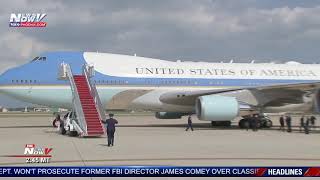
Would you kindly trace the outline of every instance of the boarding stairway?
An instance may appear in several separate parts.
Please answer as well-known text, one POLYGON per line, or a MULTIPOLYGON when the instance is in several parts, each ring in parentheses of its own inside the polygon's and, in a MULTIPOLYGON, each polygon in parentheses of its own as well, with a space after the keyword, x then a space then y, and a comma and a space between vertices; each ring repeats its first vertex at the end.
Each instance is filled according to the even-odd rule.
POLYGON ((105 113, 95 86, 96 85, 91 83, 90 78, 94 76, 94 71, 93 66, 89 66, 85 64, 82 69, 82 74, 76 74, 78 75, 73 74, 70 65, 65 63, 61 63, 59 71, 59 79, 65 80, 69 80, 71 88, 72 93, 72 97, 73 111, 76 112, 76 119, 72 120, 72 124, 74 128, 78 133, 82 137, 87 137, 100 136, 104 134, 105 130, 104 126, 100 121, 106 119, 105 113))

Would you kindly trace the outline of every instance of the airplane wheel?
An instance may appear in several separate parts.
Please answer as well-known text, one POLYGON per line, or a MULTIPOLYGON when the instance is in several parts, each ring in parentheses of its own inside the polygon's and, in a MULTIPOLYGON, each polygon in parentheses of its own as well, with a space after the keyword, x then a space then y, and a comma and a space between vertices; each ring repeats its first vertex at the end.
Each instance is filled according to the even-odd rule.
POLYGON ((67 131, 66 131, 64 127, 60 127, 59 132, 60 134, 65 135, 67 131))
POLYGON ((240 119, 242 120, 239 120, 238 125, 242 130, 243 126, 244 119, 240 119))
POLYGON ((272 126, 272 121, 268 119, 268 120, 265 121, 264 126, 266 128, 271 128, 272 126))
POLYGON ((78 135, 77 131, 70 131, 70 127, 68 125, 68 129, 66 130, 66 134, 72 137, 77 136, 78 135))
POLYGON ((246 129, 250 128, 250 122, 246 119, 241 119, 238 124, 241 129, 246 129))
POLYGON ((78 135, 77 131, 69 131, 68 135, 69 133, 69 136, 74 137, 78 135))

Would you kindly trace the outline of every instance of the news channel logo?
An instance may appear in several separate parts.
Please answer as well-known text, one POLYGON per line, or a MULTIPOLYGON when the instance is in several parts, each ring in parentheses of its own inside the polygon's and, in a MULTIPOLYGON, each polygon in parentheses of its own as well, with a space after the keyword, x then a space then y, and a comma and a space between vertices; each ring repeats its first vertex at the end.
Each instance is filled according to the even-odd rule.
POLYGON ((44 13, 12 13, 10 14, 9 27, 23 27, 28 28, 37 27, 37 28, 46 27, 48 23, 43 21, 46 16, 46 14, 44 13))
POLYGON ((23 154, 15 155, 5 155, 5 157, 24 158, 26 163, 49 163, 52 157, 52 152, 53 148, 49 147, 40 147, 35 145, 37 144, 26 144, 24 148, 23 154))

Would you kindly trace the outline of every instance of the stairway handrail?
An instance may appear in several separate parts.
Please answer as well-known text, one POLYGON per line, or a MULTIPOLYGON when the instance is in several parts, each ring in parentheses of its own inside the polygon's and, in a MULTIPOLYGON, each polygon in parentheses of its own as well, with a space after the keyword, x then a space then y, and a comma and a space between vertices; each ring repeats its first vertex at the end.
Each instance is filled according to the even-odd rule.
POLYGON ((79 125, 82 129, 85 135, 87 135, 87 125, 85 120, 85 116, 84 115, 83 110, 77 88, 75 84, 74 77, 73 79, 73 74, 71 68, 69 64, 66 64, 67 75, 70 82, 72 93, 73 94, 72 99, 74 109, 76 112, 77 117, 79 124, 79 125))
MULTIPOLYGON (((92 85, 91 81, 90 80, 88 69, 87 70, 88 65, 86 64, 84 64, 83 69, 83 74, 84 74, 86 79, 89 86, 90 91, 91 95, 94 99, 94 101, 96 105, 98 111, 99 117, 100 115, 100 120, 104 120, 106 119, 106 115, 102 104, 97 90, 95 85, 92 85)), ((104 128, 103 128, 104 130, 106 129, 104 128)))

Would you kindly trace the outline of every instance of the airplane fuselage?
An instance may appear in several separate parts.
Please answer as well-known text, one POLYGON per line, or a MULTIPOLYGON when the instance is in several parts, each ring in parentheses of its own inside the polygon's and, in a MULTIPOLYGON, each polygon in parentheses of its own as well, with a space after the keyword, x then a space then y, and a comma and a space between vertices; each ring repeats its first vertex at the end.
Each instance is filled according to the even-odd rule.
POLYGON ((81 74, 81 69, 83 64, 93 65, 95 70, 95 76, 91 79, 97 86, 98 92, 104 106, 108 109, 130 109, 159 111, 188 112, 193 110, 194 106, 184 105, 174 105, 161 102, 159 98, 163 93, 180 90, 191 91, 219 89, 242 87, 255 87, 279 84, 304 83, 319 82, 320 78, 320 65, 289 64, 278 64, 260 63, 256 64, 238 63, 218 63, 196 62, 175 62, 141 57, 101 53, 95 53, 87 52, 83 53, 65 52, 58 52, 56 53, 47 53, 35 60, 19 67, 11 69, 2 74, 0 78, 0 92, 4 93, 24 101, 43 105, 70 108, 72 107, 72 95, 68 81, 58 80, 58 67, 63 62, 70 64, 74 74, 81 74))

